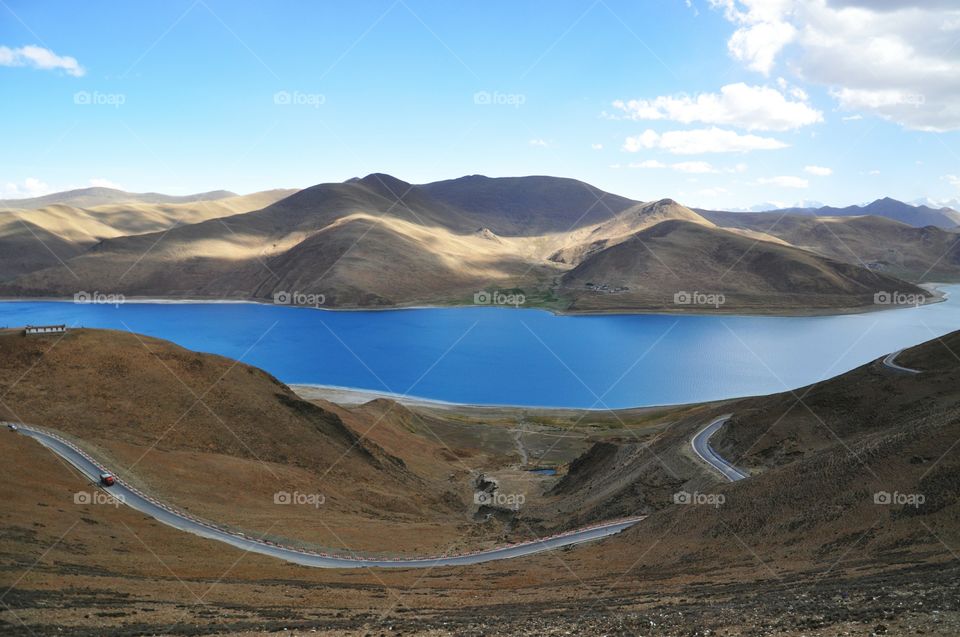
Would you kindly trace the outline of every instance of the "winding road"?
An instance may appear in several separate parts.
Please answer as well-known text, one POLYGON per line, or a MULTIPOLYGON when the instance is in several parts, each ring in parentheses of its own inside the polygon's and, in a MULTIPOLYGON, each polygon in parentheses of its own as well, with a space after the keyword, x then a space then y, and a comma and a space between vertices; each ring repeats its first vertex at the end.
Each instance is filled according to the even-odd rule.
POLYGON ((400 559, 362 557, 357 555, 342 555, 292 548, 238 532, 223 529, 167 505, 145 494, 118 478, 113 486, 106 488, 99 487, 100 473, 112 473, 75 445, 55 433, 16 423, 19 433, 32 437, 75 467, 101 489, 126 505, 174 528, 206 538, 222 542, 245 551, 266 555, 305 566, 324 568, 356 568, 371 567, 394 568, 415 568, 468 565, 525 556, 600 539, 613 535, 639 522, 644 516, 615 520, 552 536, 511 545, 462 554, 400 559))
POLYGON ((699 431, 691 440, 692 449, 702 460, 720 473, 731 482, 746 479, 749 475, 740 470, 719 456, 709 444, 709 440, 733 414, 726 414, 717 418, 699 431))
POLYGON ((920 373, 920 370, 918 370, 901 366, 895 363, 896 357, 904 350, 898 350, 887 355, 883 360, 884 365, 891 369, 905 373, 916 374, 920 373))

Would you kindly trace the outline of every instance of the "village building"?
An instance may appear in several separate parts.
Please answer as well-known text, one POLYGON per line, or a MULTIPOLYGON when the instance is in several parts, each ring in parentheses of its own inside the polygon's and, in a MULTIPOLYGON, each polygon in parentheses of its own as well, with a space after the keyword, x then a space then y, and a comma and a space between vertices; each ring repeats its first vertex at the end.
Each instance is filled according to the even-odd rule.
POLYGON ((65 325, 53 325, 37 326, 27 325, 24 330, 24 335, 41 334, 51 334, 64 333, 67 329, 65 325))

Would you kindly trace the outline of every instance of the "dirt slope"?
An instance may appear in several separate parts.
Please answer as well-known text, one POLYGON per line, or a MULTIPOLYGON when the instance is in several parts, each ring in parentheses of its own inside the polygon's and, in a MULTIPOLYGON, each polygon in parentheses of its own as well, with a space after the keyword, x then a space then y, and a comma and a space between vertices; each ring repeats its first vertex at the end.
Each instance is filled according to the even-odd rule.
MULTIPOLYGON (((636 304, 676 310, 684 309, 684 305, 674 303, 674 295, 681 292, 725 295, 724 303, 714 309, 754 307, 761 308, 766 304, 808 310, 812 309, 873 304, 873 295, 879 291, 898 291, 907 294, 925 294, 922 290, 892 277, 791 247, 758 240, 688 221, 673 220, 663 222, 633 235, 628 240, 593 254, 563 277, 563 287, 576 297, 574 307, 582 309, 626 308, 636 304)), ((711 303, 703 300, 701 309, 711 310, 711 303)))
MULTIPOLYGON (((219 198, 184 201, 174 197, 172 202, 134 201, 104 204, 83 208, 56 202, 33 210, 27 208, 0 210, 0 280, 9 279, 21 274, 52 267, 69 277, 74 278, 62 263, 86 252, 104 240, 125 236, 164 232, 174 227, 193 224, 262 208, 292 194, 295 190, 272 190, 246 195, 232 195, 219 198)), ((86 199, 63 197, 64 201, 83 203, 86 199)))
MULTIPOLYGON (((259 210, 222 217, 140 234, 109 237, 78 253, 76 234, 92 235, 94 230, 81 228, 64 241, 50 242, 64 264, 51 254, 23 249, 37 241, 14 222, 21 248, 9 251, 16 263, 0 290, 6 296, 71 296, 80 289, 147 297, 271 299, 280 292, 314 295, 330 307, 385 307, 418 304, 470 304, 478 291, 491 289, 523 291, 527 304, 574 311, 693 309, 672 304, 673 293, 684 290, 724 292, 727 310, 765 312, 842 310, 870 305, 877 290, 913 291, 909 285, 853 265, 837 264, 788 245, 762 230, 740 227, 724 233, 699 214, 671 200, 639 204, 573 180, 543 177, 489 179, 477 176, 416 186, 383 173, 307 188, 259 210)), ((94 212, 102 235, 122 227, 139 232, 172 222, 174 207, 152 206, 153 219, 145 210, 109 207, 94 212)))
MULTIPOLYGON (((615 511, 649 511, 650 516, 634 529, 599 543, 545 555, 467 568, 424 571, 329 571, 306 569, 219 546, 159 525, 122 507, 74 504, 73 494, 86 486, 34 441, 8 433, 0 434, 0 453, 9 469, 0 486, 0 577, 4 591, 0 628, 10 635, 249 634, 318 630, 350 635, 403 633, 440 635, 649 634, 684 637, 694 634, 818 636, 845 634, 956 634, 958 627, 956 546, 960 543, 960 460, 953 450, 960 435, 959 362, 945 353, 960 348, 960 334, 904 352, 900 361, 925 371, 913 377, 872 364, 799 394, 830 428, 777 423, 792 394, 701 407, 643 444, 602 443, 575 462, 553 490, 556 499, 585 519, 615 511), (717 444, 728 454, 745 445, 741 459, 758 474, 740 483, 727 485, 688 454, 689 436, 714 414, 729 410, 742 415, 718 435, 717 444), (875 504, 875 492, 925 495, 922 506, 875 504), (725 499, 719 506, 673 503, 678 490, 725 499), (795 430, 805 443, 796 455, 764 452, 782 446, 795 430), (884 421, 862 408, 873 399, 894 415, 884 421), (43 467, 43 480, 24 490, 22 477, 36 474, 43 467), (763 437, 771 425, 785 435, 763 437)), ((61 394, 50 369, 28 348, 13 346, 2 337, 4 393, 10 387, 9 375, 35 363, 41 374, 18 396, 31 409, 66 415, 68 407, 54 404, 76 395, 71 382, 61 394)), ((113 385, 102 354, 64 342, 78 357, 61 355, 56 365, 68 378, 98 387, 83 365, 87 361, 113 385)), ((429 536, 440 527, 416 527, 412 514, 397 511, 369 533, 377 542, 405 542, 404 528, 429 536)), ((394 431, 379 438, 381 445, 399 451, 416 441, 417 419, 401 410, 394 431)), ((224 471, 217 454, 185 452, 167 457, 190 478, 192 465, 224 471)), ((229 401, 266 400, 254 375, 237 365, 245 376, 242 394, 222 397, 229 401)), ((392 409, 390 401, 376 401, 354 414, 366 424, 392 409)), ((216 476, 257 490, 249 466, 216 476)), ((178 373, 202 375, 210 360, 197 370, 171 352, 162 355, 178 373)), ((297 511, 283 510, 283 523, 297 530, 307 527, 297 511)), ((430 463, 428 448, 407 453, 411 465, 430 463)), ((390 504, 360 489, 355 497, 375 508, 390 504)), ((354 411, 319 407, 348 423, 354 411)), ((255 513, 256 504, 240 490, 230 492, 255 513)), ((318 517, 338 532, 349 530, 345 524, 318 517)), ((138 394, 140 409, 162 409, 138 394)), ((33 339, 53 353, 60 347, 45 339, 33 339)), ((110 407, 81 403, 110 416, 110 407)), ((114 426, 117 434, 135 440, 135 434, 114 426)), ((118 415, 132 408, 119 402, 118 415)), ((84 433, 97 434, 91 421, 84 433)), ((191 441, 176 435, 177 446, 191 441)))
POLYGON ((399 455, 386 451, 366 434, 375 425, 386 441, 403 426, 388 412, 378 418, 306 402, 264 371, 220 357, 193 352, 160 340, 121 332, 79 329, 60 336, 24 337, 20 331, 0 332, 0 418, 37 424, 65 432, 94 452, 129 481, 208 519, 317 545, 362 550, 382 550, 376 530, 394 527, 399 549, 422 552, 482 538, 484 530, 466 531, 469 500, 468 479, 450 482, 450 474, 467 474, 468 468, 440 458, 428 473, 408 468, 401 455, 439 454, 436 443, 422 440, 423 452, 416 452, 415 437, 407 437, 410 450, 391 445, 399 455), (292 507, 279 511, 272 497, 282 491, 324 495, 324 507, 292 507), (275 527, 278 513, 285 514, 285 526, 275 527))
POLYGON ((960 277, 960 244, 956 233, 934 226, 916 227, 883 217, 873 216, 848 217, 766 213, 715 213, 703 212, 705 216, 724 228, 749 230, 771 234, 798 247, 838 260, 860 265, 910 281, 925 282, 955 281, 960 277))
POLYGON ((677 423, 649 446, 599 444, 571 466, 570 474, 554 489, 570 501, 581 501, 583 518, 600 517, 617 508, 653 511, 644 523, 611 540, 607 550, 643 556, 642 568, 691 576, 758 568, 774 579, 790 573, 851 569, 867 572, 952 559, 945 547, 960 543, 960 456, 955 445, 960 436, 960 359, 944 354, 960 346, 960 332, 904 352, 905 359, 924 371, 916 376, 894 371, 875 362, 823 383, 776 395, 732 401, 677 423), (734 417, 711 441, 720 454, 753 475, 738 483, 726 483, 694 457, 689 446, 690 437, 717 413, 733 412, 734 417), (700 494, 700 505, 675 501, 678 493, 700 494), (599 492, 611 495, 599 501, 592 496, 599 492))
POLYGON ((30 198, 0 200, 0 208, 35 209, 57 204, 61 204, 76 207, 86 207, 120 203, 184 203, 202 201, 212 201, 238 195, 229 191, 221 190, 182 196, 174 196, 157 193, 132 193, 113 188, 101 187, 92 187, 61 192, 30 198))

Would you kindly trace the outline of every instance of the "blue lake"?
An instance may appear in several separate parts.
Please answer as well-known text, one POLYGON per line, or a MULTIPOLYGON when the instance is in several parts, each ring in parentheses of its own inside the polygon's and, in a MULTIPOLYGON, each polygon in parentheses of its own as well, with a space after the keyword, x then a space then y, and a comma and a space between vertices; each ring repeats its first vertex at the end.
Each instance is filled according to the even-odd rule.
POLYGON ((0 302, 0 325, 64 323, 75 326, 128 330, 167 339, 191 349, 225 355, 265 369, 287 383, 330 385, 404 394, 451 402, 597 408, 683 403, 783 391, 837 375, 891 351, 931 339, 960 328, 960 285, 947 285, 950 300, 922 307, 831 317, 780 317, 633 315, 557 316, 539 310, 486 307, 343 312, 243 303, 80 305, 69 302, 0 302))

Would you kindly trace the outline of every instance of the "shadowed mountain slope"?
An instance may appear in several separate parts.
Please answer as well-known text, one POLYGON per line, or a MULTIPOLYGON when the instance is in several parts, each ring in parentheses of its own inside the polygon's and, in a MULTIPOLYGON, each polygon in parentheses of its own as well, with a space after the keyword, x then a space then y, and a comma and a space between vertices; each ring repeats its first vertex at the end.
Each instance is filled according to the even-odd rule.
MULTIPOLYGON (((873 296, 879 289, 926 295, 926 291, 892 277, 791 247, 753 239, 720 229, 686 221, 670 220, 634 234, 627 240, 591 255, 562 277, 563 285, 572 294, 578 294, 574 306, 584 309, 625 308, 634 303, 682 310, 684 303, 674 303, 674 294, 683 293, 724 294, 721 307, 731 300, 736 308, 753 306, 760 308, 769 303, 782 307, 823 308, 873 304, 873 296), (598 288, 605 293, 600 295, 587 293, 598 288)), ((692 304, 703 304, 692 298, 692 304)))

